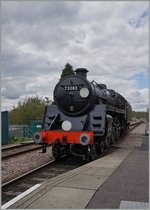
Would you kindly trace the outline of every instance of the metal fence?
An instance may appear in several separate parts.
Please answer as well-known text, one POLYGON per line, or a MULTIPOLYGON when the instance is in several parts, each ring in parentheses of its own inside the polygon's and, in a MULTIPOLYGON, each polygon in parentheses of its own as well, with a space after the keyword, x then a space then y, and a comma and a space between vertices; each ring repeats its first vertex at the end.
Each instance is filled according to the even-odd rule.
POLYGON ((33 138, 33 134, 36 132, 40 131, 42 126, 42 120, 31 120, 29 124, 30 125, 9 125, 8 120, 8 111, 5 111, 1 112, 1 143, 2 145, 9 144, 11 140, 11 137, 16 137, 33 138))
POLYGON ((9 136, 12 137, 31 137, 32 138, 33 137, 33 133, 29 128, 29 126, 25 125, 10 125, 9 128, 9 136))

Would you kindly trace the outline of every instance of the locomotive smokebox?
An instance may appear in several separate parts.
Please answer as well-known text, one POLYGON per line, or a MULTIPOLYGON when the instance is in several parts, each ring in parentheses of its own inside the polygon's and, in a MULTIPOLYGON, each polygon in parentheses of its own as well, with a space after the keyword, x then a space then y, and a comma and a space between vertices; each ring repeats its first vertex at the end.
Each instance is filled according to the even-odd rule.
POLYGON ((78 68, 74 71, 76 74, 76 75, 80 76, 86 79, 87 79, 87 72, 89 72, 87 69, 83 68, 78 68))

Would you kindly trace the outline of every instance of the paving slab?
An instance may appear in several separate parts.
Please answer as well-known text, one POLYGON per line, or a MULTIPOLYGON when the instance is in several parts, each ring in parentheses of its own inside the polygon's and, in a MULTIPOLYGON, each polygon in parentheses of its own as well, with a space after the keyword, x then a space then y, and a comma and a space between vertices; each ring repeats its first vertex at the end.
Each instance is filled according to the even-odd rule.
POLYGON ((40 198, 42 196, 52 189, 53 187, 54 186, 50 186, 45 183, 46 184, 42 184, 41 187, 38 188, 28 195, 21 199, 17 202, 8 208, 13 209, 24 209, 28 208, 28 206, 32 203, 36 203, 40 198))
POLYGON ((86 170, 83 172, 82 173, 82 174, 93 175, 94 173, 94 175, 109 176, 112 174, 115 169, 113 168, 107 168, 101 167, 103 168, 90 167, 90 168, 86 170))
POLYGON ((86 166, 101 168, 117 168, 120 164, 127 156, 131 151, 132 150, 121 149, 119 151, 118 149, 115 153, 108 155, 107 156, 97 160, 93 162, 88 163, 86 166))
POLYGON ((96 192, 93 190, 87 190, 71 188, 61 187, 57 186, 59 187, 56 187, 46 193, 38 199, 38 202, 31 203, 25 208, 34 209, 50 209, 48 208, 55 209, 53 208, 60 209, 64 209, 62 208, 69 209, 76 209, 74 208, 82 209, 86 206, 89 200, 93 195, 96 192), (81 198, 82 196, 82 200, 81 198))
POLYGON ((117 166, 123 161, 121 160, 107 161, 108 160, 105 161, 92 163, 91 162, 88 166, 100 168, 117 168, 117 166))
POLYGON ((105 181, 108 177, 109 176, 87 175, 83 174, 79 174, 75 176, 69 179, 68 179, 57 186, 61 186, 81 189, 88 189, 95 190, 99 188, 99 186, 101 186, 105 181))

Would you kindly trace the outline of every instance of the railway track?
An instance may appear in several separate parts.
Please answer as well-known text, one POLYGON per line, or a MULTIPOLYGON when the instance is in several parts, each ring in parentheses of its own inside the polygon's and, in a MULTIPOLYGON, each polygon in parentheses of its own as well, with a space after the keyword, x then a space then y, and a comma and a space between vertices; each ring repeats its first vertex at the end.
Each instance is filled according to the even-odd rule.
POLYGON ((127 133, 128 133, 132 130, 144 122, 142 121, 141 121, 131 124, 129 129, 127 133))
MULTIPOLYGON (((35 185, 47 180, 51 180, 50 179, 59 175, 67 172, 77 168, 81 166, 86 164, 86 162, 79 158, 77 158, 74 156, 64 156, 63 158, 58 161, 57 161, 54 159, 53 159, 49 162, 29 172, 6 183, 2 184, 2 205, 6 203, 15 197, 27 190, 35 185)), ((111 149, 106 149, 104 153, 99 155, 97 158, 103 157, 116 151, 116 148, 109 148, 111 149)))
POLYGON ((60 174, 67 172, 85 164, 86 163, 74 157, 75 156, 71 156, 69 157, 63 157, 60 161, 56 161, 53 159, 49 162, 48 163, 29 172, 9 182, 3 184, 2 187, 2 205, 15 197, 33 186, 35 186, 34 185, 52 178, 60 174))
MULTIPOLYGON (((7 202, 12 199, 26 190, 30 188, 34 185, 47 180, 48 179, 52 178, 58 175, 74 169, 87 163, 73 156, 67 157, 64 156, 60 161, 56 161, 52 157, 51 161, 43 165, 16 178, 8 182, 2 184, 2 204, 6 203, 7 202)), ((98 158, 102 157, 113 152, 117 150, 119 148, 113 147, 110 148, 105 150, 104 154, 99 155, 98 158)), ((135 128, 141 124, 143 122, 139 122, 135 124, 129 129, 128 133, 135 128)))
POLYGON ((3 148, 2 149, 2 160, 15 156, 19 155, 35 150, 42 148, 42 145, 37 145, 34 143, 28 143, 26 144, 21 144, 9 147, 3 148))

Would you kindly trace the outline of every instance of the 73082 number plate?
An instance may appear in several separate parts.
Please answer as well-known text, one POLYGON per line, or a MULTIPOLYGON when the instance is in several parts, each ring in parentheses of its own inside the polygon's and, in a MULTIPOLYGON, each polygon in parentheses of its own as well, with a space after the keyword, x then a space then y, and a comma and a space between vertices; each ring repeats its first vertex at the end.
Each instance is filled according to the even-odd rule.
POLYGON ((67 91, 78 91, 79 89, 80 88, 76 85, 67 85, 69 86, 64 86, 64 90, 67 91))

